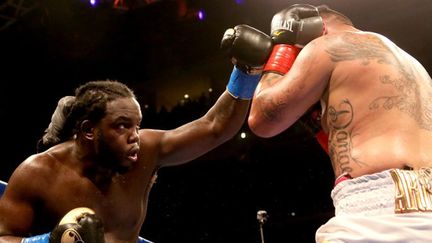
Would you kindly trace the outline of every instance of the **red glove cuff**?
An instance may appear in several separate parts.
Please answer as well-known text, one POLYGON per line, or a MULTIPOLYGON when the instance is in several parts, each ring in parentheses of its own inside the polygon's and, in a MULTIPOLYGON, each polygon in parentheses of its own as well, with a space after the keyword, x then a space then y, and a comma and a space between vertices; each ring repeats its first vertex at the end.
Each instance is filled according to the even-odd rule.
POLYGON ((282 75, 286 74, 290 69, 294 62, 297 56, 301 49, 293 45, 283 44, 279 44, 274 46, 271 54, 267 62, 264 67, 263 72, 274 72, 278 73, 282 75))

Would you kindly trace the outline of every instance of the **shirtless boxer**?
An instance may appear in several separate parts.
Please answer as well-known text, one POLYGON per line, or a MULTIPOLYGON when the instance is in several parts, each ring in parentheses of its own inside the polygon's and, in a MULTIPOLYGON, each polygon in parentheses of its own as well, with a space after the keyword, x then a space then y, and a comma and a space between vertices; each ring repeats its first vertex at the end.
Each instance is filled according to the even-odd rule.
POLYGON ((335 207, 335 217, 331 219, 317 231, 316 242, 432 242, 432 80, 423 66, 414 58, 382 35, 357 29, 346 16, 325 6, 294 5, 274 15, 271 36, 275 45, 253 99, 248 124, 254 133, 262 137, 272 137, 287 129, 317 102, 321 102, 323 131, 328 135, 328 148, 337 184, 331 194, 335 207))
POLYGON ((154 181, 156 173, 161 167, 183 164, 200 156, 231 138, 238 132, 244 122, 256 86, 261 75, 249 74, 248 70, 265 63, 267 56, 243 53, 244 49, 271 49, 271 40, 261 41, 263 33, 247 26, 239 26, 225 33, 221 43, 236 63, 226 90, 208 112, 200 118, 175 129, 169 130, 140 129, 142 115, 139 105, 132 91, 122 83, 115 81, 91 81, 77 88, 74 96, 66 97, 60 101, 40 145, 47 146, 47 150, 29 157, 13 172, 5 192, 0 201, 0 242, 59 242, 60 236, 69 237, 71 231, 76 239, 84 238, 81 242, 137 242, 138 235, 145 218, 149 192, 154 181), (58 223, 67 212, 75 213, 71 224, 58 223), (71 211, 79 208, 87 208, 93 211, 71 211), (256 38, 249 38, 252 34, 256 38))

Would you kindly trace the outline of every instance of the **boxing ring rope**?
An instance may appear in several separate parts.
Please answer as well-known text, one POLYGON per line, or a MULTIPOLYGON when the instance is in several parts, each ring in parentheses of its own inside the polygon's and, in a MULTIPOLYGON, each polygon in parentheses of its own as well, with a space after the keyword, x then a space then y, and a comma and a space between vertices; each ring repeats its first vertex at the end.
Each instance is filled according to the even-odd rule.
MULTIPOLYGON (((6 189, 7 183, 3 181, 0 180, 0 197, 1 197, 6 189)), ((138 242, 139 243, 152 243, 154 242, 145 239, 140 236, 139 235, 138 242)))

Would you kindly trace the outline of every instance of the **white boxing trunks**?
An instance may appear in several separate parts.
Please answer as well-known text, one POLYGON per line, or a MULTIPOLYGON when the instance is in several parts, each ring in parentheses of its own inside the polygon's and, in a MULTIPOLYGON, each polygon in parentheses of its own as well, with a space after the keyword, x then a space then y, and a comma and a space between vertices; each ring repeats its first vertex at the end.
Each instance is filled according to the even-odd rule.
POLYGON ((323 243, 329 242, 333 243, 346 242, 365 242, 369 243, 378 242, 422 243, 427 242, 432 242, 432 168, 427 168, 419 170, 404 170, 394 169, 343 181, 335 186, 331 194, 335 208, 335 216, 317 230, 316 235, 316 242, 323 243))

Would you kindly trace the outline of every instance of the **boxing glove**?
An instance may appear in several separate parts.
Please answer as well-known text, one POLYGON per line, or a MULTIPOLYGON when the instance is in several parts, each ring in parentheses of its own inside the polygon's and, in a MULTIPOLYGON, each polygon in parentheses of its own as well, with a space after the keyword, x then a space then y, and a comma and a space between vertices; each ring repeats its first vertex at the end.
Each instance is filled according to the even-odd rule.
POLYGON ((276 44, 288 44, 295 45, 301 48, 314 39, 324 34, 325 30, 325 26, 317 8, 314 6, 306 4, 295 4, 275 14, 272 19, 271 24, 271 37, 275 45, 276 44))
POLYGON ((71 242, 82 242, 101 243, 105 242, 104 239, 104 232, 102 220, 97 217, 93 210, 86 208, 76 208, 67 213, 60 222, 51 233, 50 238, 50 243, 71 242))
POLYGON ((220 44, 221 50, 230 57, 234 65, 234 68, 227 86, 227 90, 233 97, 243 99, 251 99, 258 82, 260 78, 262 69, 272 49, 272 42, 270 37, 266 34, 248 25, 238 25, 233 28, 227 29, 224 34, 220 44))
POLYGON ((275 14, 271 23, 271 36, 274 46, 271 54, 264 68, 264 72, 274 72, 283 75, 289 71, 301 48, 312 40, 322 35, 325 31, 324 24, 320 16, 317 8, 311 5, 303 4, 296 4, 275 14))
POLYGON ((265 63, 272 49, 272 41, 268 35, 248 25, 238 25, 234 27, 226 30, 221 41, 221 48, 232 60, 236 67, 248 74, 253 74, 255 70, 260 70, 265 63))
POLYGON ((40 152, 67 139, 68 138, 64 131, 64 126, 75 101, 75 96, 66 96, 61 98, 58 102, 57 106, 53 114, 52 113, 51 121, 47 129, 45 129, 43 137, 39 140, 37 144, 37 148, 38 152, 40 152))
POLYGON ((71 242, 100 243, 104 243, 104 232, 102 220, 97 217, 93 210, 89 209, 90 208, 81 207, 72 210, 66 214, 55 228, 49 233, 22 239, 22 243, 67 243, 71 242))

